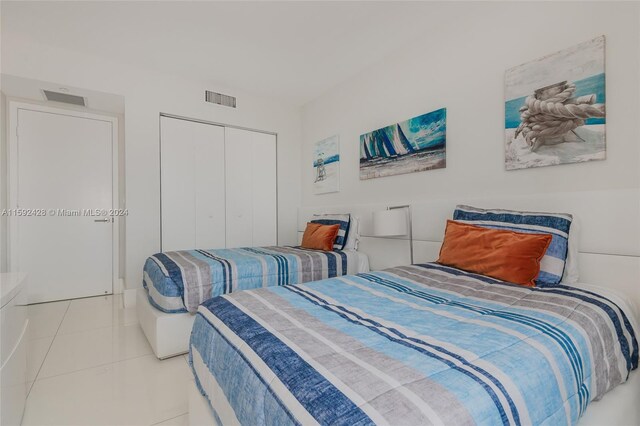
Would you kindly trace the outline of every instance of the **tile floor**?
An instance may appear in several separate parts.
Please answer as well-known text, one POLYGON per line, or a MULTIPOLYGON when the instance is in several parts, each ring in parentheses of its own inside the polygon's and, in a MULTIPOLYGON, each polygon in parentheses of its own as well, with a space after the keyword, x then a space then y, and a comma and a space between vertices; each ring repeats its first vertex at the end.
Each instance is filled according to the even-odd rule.
POLYGON ((138 323, 135 309, 123 309, 121 295, 115 295, 48 303, 29 306, 30 332, 28 346, 28 377, 30 389, 22 425, 186 425, 188 421, 187 387, 192 378, 185 355, 161 361, 155 357, 138 323))

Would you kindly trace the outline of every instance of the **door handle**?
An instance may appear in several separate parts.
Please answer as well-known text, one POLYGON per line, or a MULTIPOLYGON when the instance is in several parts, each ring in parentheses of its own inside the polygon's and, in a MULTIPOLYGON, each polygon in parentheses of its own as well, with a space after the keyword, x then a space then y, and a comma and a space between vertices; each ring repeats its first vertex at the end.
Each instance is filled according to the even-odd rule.
POLYGON ((94 222, 111 222, 111 219, 109 218, 106 218, 102 219, 94 219, 94 222))

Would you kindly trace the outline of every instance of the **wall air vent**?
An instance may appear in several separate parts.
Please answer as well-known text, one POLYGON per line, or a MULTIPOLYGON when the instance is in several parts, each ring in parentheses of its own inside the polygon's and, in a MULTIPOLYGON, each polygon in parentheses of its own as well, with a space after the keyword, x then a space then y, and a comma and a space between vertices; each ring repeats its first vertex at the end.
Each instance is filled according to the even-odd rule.
POLYGON ((236 98, 232 96, 222 94, 210 91, 205 91, 205 101, 211 103, 229 107, 236 108, 236 98))
POLYGON ((86 106, 86 101, 84 97, 80 96, 57 92, 47 90, 43 90, 45 97, 47 101, 51 101, 69 104, 79 106, 86 106))

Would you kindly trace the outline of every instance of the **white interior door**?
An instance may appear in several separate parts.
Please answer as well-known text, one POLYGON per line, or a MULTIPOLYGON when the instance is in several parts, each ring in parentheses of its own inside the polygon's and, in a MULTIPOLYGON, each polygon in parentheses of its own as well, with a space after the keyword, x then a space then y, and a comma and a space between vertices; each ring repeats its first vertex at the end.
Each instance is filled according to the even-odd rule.
POLYGON ((252 229, 254 246, 269 246, 277 244, 277 178, 276 135, 253 132, 252 167, 252 192, 253 206, 252 229))
POLYGON ((11 262, 18 270, 28 274, 29 303, 33 303, 113 293, 113 241, 114 225, 108 211, 113 208, 113 121, 56 113, 44 110, 17 109, 17 133, 13 163, 17 170, 12 175, 17 179, 15 206, 21 209, 45 209, 46 215, 23 216, 12 218, 16 222, 11 231, 16 233, 17 251, 11 255, 18 257, 11 262), (95 216, 83 209, 106 210, 106 214, 95 216))
POLYGON ((162 250, 166 251, 199 248, 225 248, 225 150, 224 127, 162 116, 161 121, 161 164, 162 250))
POLYGON ((227 196, 227 247, 263 246, 275 245, 277 241, 277 234, 276 147, 276 136, 268 134, 233 128, 225 128, 227 196))

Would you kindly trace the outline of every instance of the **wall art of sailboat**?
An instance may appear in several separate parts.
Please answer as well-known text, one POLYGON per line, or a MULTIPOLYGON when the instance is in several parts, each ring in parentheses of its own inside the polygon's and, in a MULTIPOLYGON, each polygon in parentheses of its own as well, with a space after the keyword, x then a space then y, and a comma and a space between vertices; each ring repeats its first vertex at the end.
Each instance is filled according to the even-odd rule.
POLYGON ((360 176, 361 180, 442 168, 446 167, 446 107, 432 112, 364 134, 360 136, 360 176))

